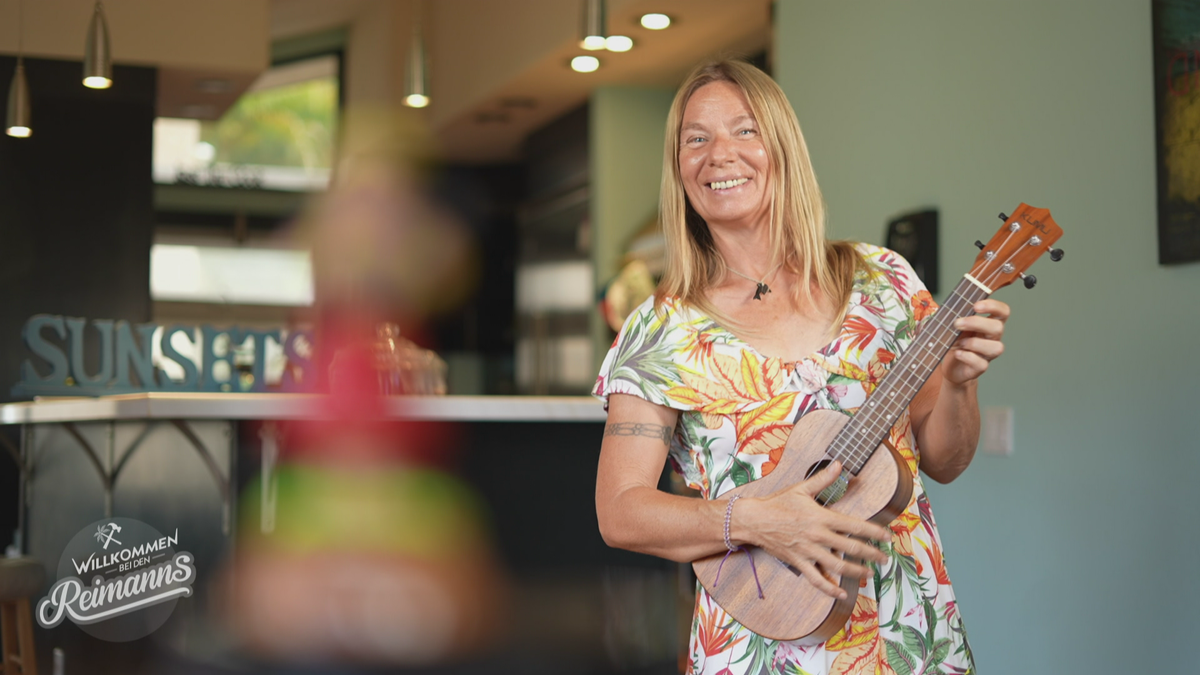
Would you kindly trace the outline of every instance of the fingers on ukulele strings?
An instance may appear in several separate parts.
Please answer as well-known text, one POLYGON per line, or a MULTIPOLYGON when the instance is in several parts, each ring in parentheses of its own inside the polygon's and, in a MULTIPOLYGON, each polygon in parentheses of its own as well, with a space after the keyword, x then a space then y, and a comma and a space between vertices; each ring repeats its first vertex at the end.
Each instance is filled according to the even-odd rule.
POLYGON ((955 323, 955 329, 969 336, 976 336, 998 341, 1002 338, 1004 331, 1004 323, 998 319, 976 315, 957 319, 955 323))
POLYGON ((1001 355, 1005 349, 1003 343, 997 340, 977 337, 960 338, 956 346, 958 351, 963 353, 963 355, 975 355, 986 361, 992 361, 1001 355))
POLYGON ((833 484, 841 474, 841 464, 836 461, 832 461, 824 468, 808 477, 797 485, 802 486, 801 491, 811 497, 814 497, 827 487, 833 484))
POLYGON ((965 347, 959 347, 955 354, 961 364, 974 371, 979 371, 979 375, 988 370, 988 366, 995 357, 987 357, 977 352, 965 347))
POLYGON ((1003 302, 989 298, 978 302, 973 306, 973 310, 978 314, 987 315, 1002 322, 1006 321, 1010 315, 1010 306, 1003 302))
POLYGON ((836 460, 831 460, 821 471, 813 475, 813 478, 817 478, 825 483, 825 485, 829 485, 840 476, 842 470, 842 466, 840 462, 836 460))

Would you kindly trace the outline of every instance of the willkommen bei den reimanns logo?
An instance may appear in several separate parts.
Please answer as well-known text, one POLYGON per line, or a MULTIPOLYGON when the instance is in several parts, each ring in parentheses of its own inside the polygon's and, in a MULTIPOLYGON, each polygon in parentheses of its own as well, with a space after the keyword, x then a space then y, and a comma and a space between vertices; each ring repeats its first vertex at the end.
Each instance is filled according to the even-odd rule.
POLYGON ((171 616, 178 598, 190 596, 195 576, 194 558, 190 552, 176 550, 179 543, 178 529, 166 537, 148 524, 129 518, 108 518, 88 525, 68 543, 60 559, 57 580, 46 597, 37 603, 36 618, 41 627, 50 629, 69 619, 95 638, 118 642, 139 639, 159 628, 171 616))

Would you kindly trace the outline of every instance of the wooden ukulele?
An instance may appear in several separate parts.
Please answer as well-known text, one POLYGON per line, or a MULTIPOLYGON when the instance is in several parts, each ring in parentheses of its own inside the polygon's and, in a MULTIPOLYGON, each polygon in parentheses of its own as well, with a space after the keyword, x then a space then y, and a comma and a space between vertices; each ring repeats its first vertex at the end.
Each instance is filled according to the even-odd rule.
MULTIPOLYGON (((843 474, 816 499, 832 510, 886 526, 907 508, 912 496, 913 477, 901 455, 887 442, 888 433, 960 335, 953 327, 955 319, 973 314, 972 305, 1020 277, 1030 289, 1037 278, 1022 273, 1047 251, 1056 262, 1063 252, 1050 246, 1063 234, 1047 210, 1021 204, 1011 217, 1000 214, 1005 223, 987 245, 975 242, 982 250, 971 269, 932 317, 928 318, 903 355, 894 361, 888 374, 852 418, 836 411, 816 410, 803 415, 792 430, 780 462, 768 476, 729 491, 724 496, 763 497, 803 481, 835 460, 842 462, 843 474)), ((728 614, 752 631, 772 639, 817 643, 829 639, 845 625, 856 603, 859 581, 821 570, 827 579, 847 591, 846 599, 833 598, 818 590, 800 573, 759 547, 745 546, 743 551, 718 554, 693 562, 695 574, 708 592, 728 614)), ((861 564, 861 560, 846 555, 846 559, 861 564)))

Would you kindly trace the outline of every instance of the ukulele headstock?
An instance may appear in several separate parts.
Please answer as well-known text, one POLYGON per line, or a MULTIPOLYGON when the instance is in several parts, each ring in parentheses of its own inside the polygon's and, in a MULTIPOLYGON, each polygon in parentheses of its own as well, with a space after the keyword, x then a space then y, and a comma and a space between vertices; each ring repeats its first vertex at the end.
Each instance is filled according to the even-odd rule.
POLYGON ((976 243, 982 248, 970 275, 993 292, 1012 283, 1018 278, 1024 277, 1028 288, 1032 288, 1037 278, 1023 274, 1043 253, 1050 253, 1053 261, 1061 260, 1063 252, 1051 246, 1062 236, 1062 230, 1054 221, 1048 209, 1035 208, 1023 203, 1010 216, 1000 215, 1005 222, 987 244, 976 243))

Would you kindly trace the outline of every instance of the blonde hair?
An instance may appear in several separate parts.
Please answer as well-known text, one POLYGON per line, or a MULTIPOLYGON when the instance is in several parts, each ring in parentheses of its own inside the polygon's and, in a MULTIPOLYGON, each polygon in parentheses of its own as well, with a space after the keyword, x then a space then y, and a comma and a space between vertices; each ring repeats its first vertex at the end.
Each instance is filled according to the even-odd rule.
MULTIPOLYGON (((664 297, 675 297, 697 308, 723 324, 732 323, 709 302, 706 292, 725 275, 728 266, 716 247, 707 224, 692 207, 684 190, 679 164, 681 129, 684 111, 691 96, 704 85, 720 81, 732 83, 742 91, 757 122, 768 153, 772 175, 769 223, 770 266, 782 263, 802 280, 814 281, 824 297, 831 299, 839 310, 834 327, 842 325, 856 269, 863 263, 861 257, 850 242, 828 242, 825 235, 825 206, 796 116, 781 88, 766 73, 747 63, 735 60, 723 60, 698 67, 689 75, 675 97, 668 116, 660 197, 660 215, 666 243, 666 270, 655 295, 658 307, 664 297)), ((813 305, 815 300, 810 283, 801 282, 794 291, 796 300, 813 305)))

